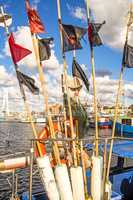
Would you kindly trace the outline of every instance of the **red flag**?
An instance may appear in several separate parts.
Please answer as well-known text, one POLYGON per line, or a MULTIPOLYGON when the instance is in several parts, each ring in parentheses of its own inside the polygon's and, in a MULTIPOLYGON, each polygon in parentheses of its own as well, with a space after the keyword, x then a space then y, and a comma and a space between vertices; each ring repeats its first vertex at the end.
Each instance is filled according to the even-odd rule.
POLYGON ((14 64, 15 64, 28 55, 32 53, 31 51, 25 48, 24 48, 21 46, 17 44, 16 45, 13 37, 13 34, 11 33, 9 37, 8 43, 9 41, 10 50, 14 64))
POLYGON ((26 1, 26 7, 27 13, 29 20, 29 24, 32 35, 33 33, 37 34, 35 33, 40 33, 44 32, 44 27, 39 16, 38 15, 36 10, 30 7, 29 1, 27 0, 26 1))

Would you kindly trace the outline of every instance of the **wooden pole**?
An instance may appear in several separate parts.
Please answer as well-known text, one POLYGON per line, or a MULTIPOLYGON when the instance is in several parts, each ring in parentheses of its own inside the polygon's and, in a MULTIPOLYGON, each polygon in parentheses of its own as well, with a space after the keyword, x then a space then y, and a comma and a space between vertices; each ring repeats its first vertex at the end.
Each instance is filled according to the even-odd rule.
MULTIPOLYGON (((117 94, 115 106, 115 112, 113 124, 112 133, 112 138, 110 146, 109 156, 107 170, 107 174, 106 178, 107 182, 109 178, 109 173, 110 169, 111 161, 113 146, 114 139, 113 141, 113 139, 115 135, 115 128, 116 122, 118 115, 119 100, 121 91, 121 86, 123 74, 124 68, 125 67, 123 64, 122 66, 119 79, 117 94)), ((130 8, 129 17, 127 25, 127 29, 126 34, 125 45, 128 41, 128 34, 131 23, 130 22, 131 18, 132 6, 130 3, 130 8)))
MULTIPOLYGON (((35 55, 37 67, 38 69, 39 77, 41 85, 43 97, 44 97, 44 112, 46 109, 47 117, 48 115, 48 120, 50 131, 51 137, 54 138, 55 138, 55 133, 53 124, 51 116, 49 114, 48 96, 48 94, 46 88, 45 80, 43 72, 43 70, 40 60, 38 45, 38 39, 37 39, 35 34, 32 34, 32 31, 31 34, 31 35, 33 47, 35 55), (46 108, 45 106, 46 104, 46 108)), ((60 159, 58 147, 56 142, 55 141, 53 147, 55 158, 57 163, 60 164, 60 159)))
MULTIPOLYGON (((93 102, 94 113, 95 123, 95 154, 97 157, 99 153, 98 146, 98 140, 99 136, 98 131, 98 123, 97 108, 97 98, 96 85, 95 70, 94 55, 94 51, 92 45, 90 46, 91 58, 92 72, 93 88, 94 97, 93 102)), ((90 14, 89 9, 89 0, 86 1, 87 11, 87 13, 88 25, 89 23, 90 14)))
MULTIPOLYGON (((60 0, 57 0, 57 4, 58 16, 58 20, 59 26, 60 36, 62 51, 63 63, 64 69, 64 73, 65 83, 67 96, 68 106, 70 118, 70 123, 71 133, 71 137, 73 138, 75 137, 73 124, 72 111, 71 106, 71 102, 69 92, 68 86, 67 73, 67 66, 66 59, 65 55, 63 51, 63 41, 61 27, 62 29, 61 24, 61 15, 60 4, 60 0)), ((74 161, 74 165, 77 166, 77 161, 76 152, 75 141, 72 142, 73 149, 74 161)))
MULTIPOLYGON (((77 148, 77 163, 79 164, 80 163, 79 152, 80 151, 79 148, 79 140, 78 142, 79 136, 79 122, 77 117, 77 120, 75 116, 75 125, 76 131, 75 129, 76 133, 76 136, 77 140, 76 144, 77 148)), ((79 104, 79 98, 76 94, 75 96, 75 100, 77 104, 78 106, 79 104)), ((77 60, 76 59, 76 51, 74 48, 73 53, 73 59, 77 60)), ((78 85, 77 84, 77 80, 74 79, 74 83, 75 89, 78 85)))
POLYGON ((63 101, 63 108, 64 122, 65 135, 66 139, 68 137, 67 130, 67 119, 66 112, 66 108, 65 101, 66 103, 65 98, 64 84, 64 77, 62 73, 61 78, 62 87, 63 101))
POLYGON ((80 143, 81 153, 81 157, 82 165, 83 177, 84 181, 85 193, 85 199, 88 200, 89 195, 88 194, 87 183, 86 170, 85 162, 83 152, 83 144, 82 139, 80 143))
MULTIPOLYGON (((24 89, 22 83, 21 85, 19 81, 19 85, 22 97, 23 98, 26 111, 30 120, 31 125, 34 136, 36 139, 38 138, 37 133, 34 122, 33 123, 33 119, 30 111, 29 104, 28 104, 24 89)), ((9 35, 8 25, 7 27, 6 23, 6 20, 5 20, 3 7, 1 5, 0 10, 1 8, 1 13, 3 17, 3 21, 6 34, 7 34, 7 39, 9 35)), ((42 155, 43 157, 39 143, 38 141, 37 144, 38 151, 41 157, 42 155)), ((17 76, 17 74, 18 66, 16 65, 14 65, 16 73, 17 76)))
POLYGON ((107 147, 108 139, 105 139, 104 148, 104 157, 103 155, 104 159, 103 157, 104 161, 103 174, 103 200, 105 196, 105 192, 106 180, 106 171, 107 167, 106 169, 107 163, 107 147))
MULTIPOLYGON (((46 109, 47 117, 48 115, 48 120, 51 136, 53 138, 55 138, 55 133, 53 124, 52 119, 49 112, 48 96, 48 94, 46 88, 45 80, 43 72, 43 69, 40 61, 39 52, 38 45, 38 41, 35 35, 32 34, 32 39, 34 51, 35 53, 36 61, 38 69, 40 82, 41 84, 42 92, 44 99, 45 104, 44 105, 44 110, 46 109), (46 107, 45 106, 46 104, 46 107)), ((60 164, 60 160, 59 151, 57 144, 57 142, 54 142, 54 152, 56 160, 57 163, 60 164)))
POLYGON ((30 170, 29 183, 29 200, 32 200, 32 191, 33 177, 33 166, 34 152, 34 141, 31 141, 30 155, 30 170))

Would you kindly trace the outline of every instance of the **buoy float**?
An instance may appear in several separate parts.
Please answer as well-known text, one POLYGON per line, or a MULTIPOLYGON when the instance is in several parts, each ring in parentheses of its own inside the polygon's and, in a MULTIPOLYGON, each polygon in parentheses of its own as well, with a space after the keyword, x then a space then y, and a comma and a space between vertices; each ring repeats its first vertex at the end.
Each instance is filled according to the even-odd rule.
POLYGON ((9 159, 5 159, 5 160, 0 162, 0 171, 5 170, 15 169, 18 168, 23 168, 27 166, 27 164, 28 166, 30 162, 30 158, 27 156, 23 157, 21 157, 9 159))
POLYGON ((85 192, 84 187, 83 176, 82 167, 78 166, 79 167, 71 167, 70 172, 72 185, 73 197, 74 200, 85 200, 85 192))
POLYGON ((61 200, 73 200, 73 198, 71 186, 68 173, 67 166, 64 164, 60 164, 62 165, 57 165, 55 168, 55 176, 57 184, 60 194, 61 200))
POLYGON ((92 199, 95 200, 101 200, 102 198, 102 176, 103 162, 103 158, 100 156, 92 156, 92 164, 91 179, 91 191, 92 199))
POLYGON ((40 175, 42 179, 42 181, 44 185, 44 187, 47 193, 49 200, 60 200, 59 195, 56 184, 53 171, 50 163, 49 158, 46 154, 44 157, 39 157, 37 158, 37 162, 39 169, 40 175))

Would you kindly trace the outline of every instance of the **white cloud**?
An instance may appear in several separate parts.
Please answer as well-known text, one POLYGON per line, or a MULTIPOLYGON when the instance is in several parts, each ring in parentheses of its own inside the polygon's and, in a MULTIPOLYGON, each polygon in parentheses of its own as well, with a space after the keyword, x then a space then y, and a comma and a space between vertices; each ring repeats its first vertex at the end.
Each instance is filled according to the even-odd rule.
MULTIPOLYGON (((57 102, 62 101, 61 82, 61 75, 63 71, 63 66, 59 61, 56 56, 55 52, 52 48, 51 55, 51 56, 49 60, 43 62, 43 68, 44 74, 46 81, 46 85, 50 102, 57 102)), ((104 76, 108 74, 104 72, 103 76, 97 77, 97 92, 99 101, 104 104, 114 104, 115 99, 116 95, 118 81, 112 79, 108 76, 104 76)), ((4 66, 0 66, 0 74, 1 78, 0 83, 0 87, 4 87, 8 88, 9 93, 9 97, 12 98, 12 97, 16 98, 20 97, 20 93, 17 80, 15 75, 11 73, 7 72, 4 66)), ((29 28, 25 26, 21 27, 19 27, 17 31, 14 33, 16 43, 17 43, 28 49, 33 50, 32 42, 30 34, 29 28)), ((23 66, 23 70, 27 72, 32 70, 34 72, 34 76, 33 77, 36 81, 37 87, 38 85, 41 89, 40 84, 38 76, 35 72, 34 69, 36 69, 36 63, 34 54, 32 54, 23 59, 19 64, 19 65, 23 66)), ((113 36, 112 33, 116 26, 115 21, 114 19, 114 22, 109 22, 113 24, 112 25, 112 26, 107 25, 109 26, 112 32, 110 34, 109 30, 103 29, 103 33, 102 34, 106 37, 104 37, 107 42, 107 44, 111 45, 115 47, 117 46, 118 47, 120 43, 119 37, 118 41, 114 36, 121 37, 115 33, 113 36), (113 43, 109 43, 113 40, 111 39, 114 38, 113 43), (105 36, 109 34, 108 38, 105 36)), ((28 89, 26 89, 26 95, 27 93, 32 108, 43 110, 44 101, 42 95, 38 96, 33 96, 33 95, 29 93, 28 89), (36 104, 36 106, 33 105, 36 104)), ((90 93, 88 94, 85 89, 84 86, 80 93, 80 97, 82 101, 92 102, 93 98, 92 85, 92 81, 90 80, 91 84, 90 89, 90 93)), ((133 96, 132 82, 127 84, 125 84, 126 92, 126 96, 131 99, 133 96)), ((6 43, 5 53, 9 56, 10 54, 8 44, 6 43)), ((99 3, 95 9, 94 7, 95 13, 97 8, 99 11, 99 16, 103 9, 98 7, 100 6, 99 3)), ((22 101, 17 101, 18 103, 18 107, 23 105, 22 101)), ((86 70, 86 65, 82 64, 83 69, 86 70)), ((100 21, 101 21, 105 18, 100 17, 100 21)), ((116 32, 119 32, 118 31, 116 27, 116 32)), ((120 29, 120 25, 119 27, 118 29, 120 29)), ((117 14, 116 11, 115 14, 117 14)), ((118 22, 117 25, 119 25, 118 22)))
POLYGON ((42 62, 43 65, 45 69, 52 70, 54 70, 60 67, 60 64, 56 56, 55 55, 55 51, 53 50, 51 50, 51 56, 49 60, 46 60, 42 62))
POLYGON ((96 21, 102 22, 104 19, 106 22, 106 24, 102 27, 101 32, 101 33, 104 43, 110 46, 116 48, 122 48, 125 40, 126 24, 126 19, 128 11, 128 0, 120 1, 122 0, 114 0, 110 1, 102 0, 101 1, 97 0, 91 0, 91 7, 94 15, 96 19, 96 21))
POLYGON ((85 9, 80 7, 77 7, 71 10, 71 14, 75 17, 81 20, 86 21, 86 14, 85 9))
MULTIPOLYGON (((61 76, 63 69, 63 68, 62 64, 60 64, 55 54, 55 50, 51 50, 51 55, 50 59, 45 61, 42 63, 43 67, 44 74, 46 82, 45 80, 45 82, 48 93, 49 99, 51 101, 57 101, 55 100, 61 101, 61 95, 62 97, 61 90, 61 86, 60 88, 61 82, 61 76)), ((37 72, 36 62, 34 54, 32 53, 20 61, 18 64, 21 68, 21 69, 24 73, 28 74, 29 72, 34 74, 34 76, 29 75, 34 78, 37 86, 39 86, 40 89, 41 87, 39 79, 37 72)), ((33 51, 32 41, 31 38, 29 28, 25 26, 21 27, 18 27, 17 31, 14 33, 14 37, 17 44, 19 44, 24 47, 33 51)), ((28 89, 25 87, 26 92, 29 98, 29 94, 30 96, 31 105, 33 103, 35 99, 37 99, 39 98, 32 95, 30 95, 28 89)), ((8 56, 10 56, 10 52, 9 47, 7 42, 6 41, 5 48, 5 54, 8 56)), ((12 97, 14 92, 15 96, 16 96, 15 86, 14 89, 15 90, 9 91, 12 97)), ((44 104, 42 95, 40 96, 42 105, 44 104)), ((8 73, 5 73, 7 76, 6 80, 10 78, 8 73)), ((1 69, 0 73, 4 73, 4 67, 3 69, 2 67, 3 71, 1 69)), ((16 84, 17 85, 18 85, 17 81, 16 84)), ((8 82, 10 80, 6 81, 8 82)), ((19 89, 17 92, 18 93, 19 89)))
MULTIPOLYGON (((106 23, 102 28, 101 27, 100 33, 104 43, 109 46, 114 48, 121 49, 123 46, 125 40, 127 17, 129 6, 129 0, 110 0, 112 1, 104 0, 91 0, 90 2, 90 6, 96 22, 103 22, 105 19, 106 23)), ((86 14, 85 9, 78 6, 79 7, 71 8, 69 4, 67 8, 71 11, 71 15, 83 21, 87 20, 86 19, 86 14)), ((132 35, 133 34, 129 34, 129 42, 133 44, 132 35)))

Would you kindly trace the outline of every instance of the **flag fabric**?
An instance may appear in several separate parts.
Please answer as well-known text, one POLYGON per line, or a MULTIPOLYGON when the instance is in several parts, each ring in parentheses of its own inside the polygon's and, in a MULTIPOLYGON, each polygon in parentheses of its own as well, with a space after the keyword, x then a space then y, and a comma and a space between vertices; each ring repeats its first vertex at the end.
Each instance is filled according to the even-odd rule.
POLYGON ((50 58, 51 54, 51 52, 50 45, 53 40, 53 38, 46 38, 42 39, 38 39, 38 45, 39 51, 40 61, 48 60, 50 58))
POLYGON ((102 41, 100 37, 99 33, 98 33, 101 28, 104 23, 105 25, 105 21, 102 23, 90 23, 89 21, 88 28, 88 36, 91 47, 92 45, 93 47, 102 45, 102 41))
POLYGON ((83 81, 85 85, 87 90, 89 91, 89 84, 90 86, 88 79, 85 74, 81 67, 76 61, 77 60, 73 59, 72 68, 72 74, 74 77, 78 77, 79 78, 83 81))
POLYGON ((38 95, 39 93, 39 89, 35 84, 35 80, 32 78, 28 76, 17 70, 17 77, 20 83, 20 84, 24 84, 33 94, 38 95))
POLYGON ((13 35, 13 33, 11 33, 8 40, 10 48, 10 50, 14 64, 15 64, 28 55, 32 53, 31 51, 15 43, 13 35))
POLYGON ((26 0, 26 7, 27 13, 29 20, 29 24, 31 32, 32 34, 36 33, 35 34, 39 33, 43 33, 44 32, 44 28, 43 23, 42 23, 40 18, 36 10, 30 7, 29 0, 26 0))
POLYGON ((83 37, 87 31, 85 28, 83 28, 71 25, 61 24, 60 24, 62 32, 63 42, 63 52, 65 52, 73 50, 82 49, 82 47, 80 41, 83 37))
POLYGON ((122 63, 125 67, 129 68, 133 68, 133 47, 129 45, 126 43, 124 47, 123 58, 122 63))

